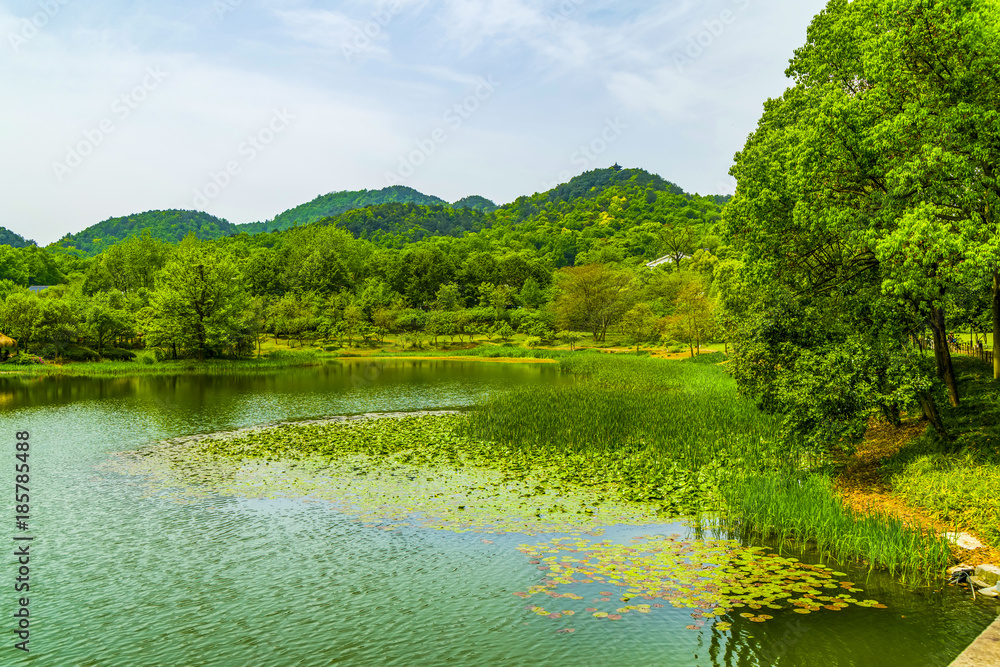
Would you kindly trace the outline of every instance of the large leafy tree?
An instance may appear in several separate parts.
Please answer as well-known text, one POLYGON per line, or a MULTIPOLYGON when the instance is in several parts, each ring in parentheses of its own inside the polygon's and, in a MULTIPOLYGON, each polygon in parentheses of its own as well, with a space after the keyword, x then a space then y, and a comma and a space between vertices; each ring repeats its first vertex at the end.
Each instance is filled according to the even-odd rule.
POLYGON ((565 268, 556 272, 556 287, 557 293, 554 306, 560 326, 565 329, 591 330, 595 342, 605 341, 608 328, 617 324, 632 304, 635 294, 635 278, 630 272, 613 268, 602 264, 591 264, 580 267, 565 268))
POLYGON ((177 347, 191 351, 201 359, 212 353, 234 346, 247 330, 248 300, 242 277, 234 261, 218 249, 199 241, 191 234, 179 245, 173 258, 167 263, 158 279, 158 287, 151 300, 151 314, 147 335, 149 343, 156 346, 177 347))
POLYGON ((829 403, 825 416, 855 424, 841 431, 854 438, 867 415, 877 407, 899 407, 904 388, 938 427, 942 427, 918 355, 924 327, 933 332, 936 369, 954 405, 959 399, 946 340, 946 296, 959 284, 992 276, 997 265, 995 208, 997 183, 993 169, 1000 144, 996 87, 982 82, 995 80, 999 68, 996 0, 854 0, 832 0, 810 27, 807 44, 797 52, 788 71, 795 84, 778 100, 772 100, 732 171, 740 185, 726 214, 728 235, 745 253, 744 294, 757 298, 732 298, 741 307, 736 366, 744 385, 763 399, 794 387, 820 405, 829 384, 804 380, 838 374, 861 400, 849 405, 829 403), (868 367, 864 373, 849 373, 837 359, 868 367), (784 313, 786 322, 774 322, 775 313, 784 313), (868 380, 890 377, 889 384, 868 380))

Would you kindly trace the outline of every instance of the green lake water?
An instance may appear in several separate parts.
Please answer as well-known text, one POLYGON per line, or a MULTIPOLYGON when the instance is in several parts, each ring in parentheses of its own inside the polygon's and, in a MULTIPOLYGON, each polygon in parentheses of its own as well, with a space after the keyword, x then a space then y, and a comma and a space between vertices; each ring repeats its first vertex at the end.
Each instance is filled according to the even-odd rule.
MULTIPOLYGON (((163 439, 289 420, 374 412, 462 409, 488 393, 523 384, 563 382, 555 366, 442 361, 337 362, 322 367, 246 376, 0 379, 0 431, 8 444, 0 454, 1 487, 12 490, 15 431, 31 431, 31 653, 14 650, 14 557, 0 559, 0 665, 602 665, 847 665, 887 667, 948 664, 1000 611, 995 603, 976 602, 955 588, 909 590, 885 576, 874 576, 836 565, 888 609, 859 608, 801 616, 783 610, 767 623, 754 624, 734 614, 729 633, 706 627, 690 630, 692 610, 667 607, 609 622, 583 613, 554 620, 532 614, 514 593, 539 584, 544 575, 516 547, 558 537, 445 532, 411 527, 388 532, 368 527, 322 503, 288 499, 260 500, 215 496, 179 503, 168 493, 151 492, 144 479, 109 470, 114 453, 138 448, 163 439)), ((686 533, 687 527, 679 524, 613 529, 600 538, 626 542, 636 535, 686 533)), ((576 584, 574 589, 588 605, 606 585, 576 584)), ((16 536, 12 493, 7 494, 8 540, 16 536)), ((810 554, 795 554, 804 561, 817 562, 810 554)))

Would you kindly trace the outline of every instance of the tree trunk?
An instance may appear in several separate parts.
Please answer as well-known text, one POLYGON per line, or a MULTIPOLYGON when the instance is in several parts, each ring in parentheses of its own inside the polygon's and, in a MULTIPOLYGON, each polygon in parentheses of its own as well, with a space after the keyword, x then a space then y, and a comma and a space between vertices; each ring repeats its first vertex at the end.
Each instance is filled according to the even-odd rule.
POLYGON ((994 271, 993 277, 992 304, 993 326, 993 354, 994 378, 1000 381, 1000 349, 998 349, 997 341, 1000 340, 1000 271, 994 271))
POLYGON ((936 404, 932 395, 930 392, 922 392, 917 395, 917 398, 922 410, 924 419, 930 422, 937 433, 945 440, 950 440, 951 436, 947 431, 939 415, 936 404))
POLYGON ((932 307, 931 326, 934 338, 934 349, 938 375, 945 383, 948 390, 951 405, 956 408, 959 404, 959 398, 952 360, 945 330, 945 320, 943 308, 932 307))
POLYGON ((901 426, 901 422, 899 406, 896 404, 889 405, 885 404, 881 404, 881 409, 887 421, 897 428, 901 426))

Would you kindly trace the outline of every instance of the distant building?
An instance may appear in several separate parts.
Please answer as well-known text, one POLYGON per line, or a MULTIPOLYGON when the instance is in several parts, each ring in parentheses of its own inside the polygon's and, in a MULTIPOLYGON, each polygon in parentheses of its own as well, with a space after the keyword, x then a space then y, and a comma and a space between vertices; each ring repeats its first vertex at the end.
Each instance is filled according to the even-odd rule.
MULTIPOLYGON (((653 269, 667 263, 674 262, 676 258, 673 256, 666 256, 653 261, 646 264, 647 268, 653 269)), ((681 259, 690 259, 690 256, 686 255, 682 255, 681 259)))

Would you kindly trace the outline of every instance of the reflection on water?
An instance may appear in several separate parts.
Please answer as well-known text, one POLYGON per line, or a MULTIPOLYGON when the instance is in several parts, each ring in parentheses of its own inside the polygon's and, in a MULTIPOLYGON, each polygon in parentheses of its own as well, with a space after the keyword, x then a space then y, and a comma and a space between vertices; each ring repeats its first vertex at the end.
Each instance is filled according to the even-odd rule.
MULTIPOLYGON (((994 603, 974 602, 954 589, 909 591, 889 579, 840 568, 888 609, 858 608, 808 616, 780 613, 761 625, 736 616, 728 633, 705 627, 689 631, 692 610, 668 607, 611 621, 580 614, 555 620, 534 615, 514 593, 539 584, 545 575, 515 547, 552 537, 464 534, 405 528, 391 532, 368 528, 320 503, 211 496, 183 504, 149 490, 145 480, 105 469, 110 453, 188 434, 330 415, 467 407, 486 393, 530 382, 561 383, 555 367, 419 361, 345 363, 252 376, 194 376, 93 379, 84 378, 0 379, 0 430, 32 430, 32 659, 3 648, 3 664, 72 665, 297 665, 359 664, 434 665, 562 664, 569 665, 947 665, 998 613, 994 603)), ((635 535, 687 531, 682 525, 615 528, 604 537, 626 544, 635 535)), ((574 591, 591 601, 604 587, 581 583, 574 591)), ((0 456, 0 475, 10 480, 13 460, 0 456)))

